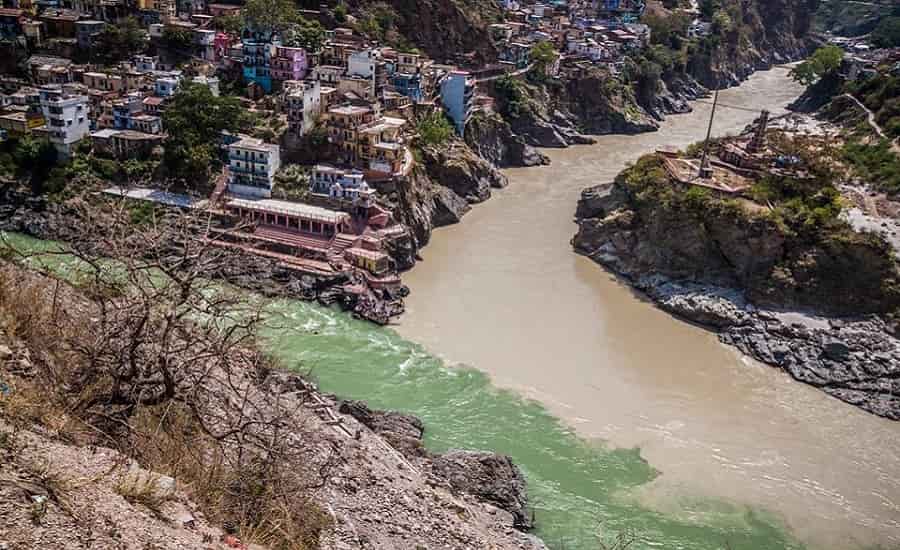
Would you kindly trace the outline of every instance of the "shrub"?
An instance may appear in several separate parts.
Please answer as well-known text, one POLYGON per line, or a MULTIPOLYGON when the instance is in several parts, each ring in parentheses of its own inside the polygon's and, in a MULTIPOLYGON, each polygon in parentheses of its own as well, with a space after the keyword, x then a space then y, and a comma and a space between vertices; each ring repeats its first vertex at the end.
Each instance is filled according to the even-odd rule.
POLYGON ((443 112, 436 111, 422 118, 417 124, 417 131, 422 142, 426 145, 441 145, 451 138, 454 133, 454 128, 443 112))

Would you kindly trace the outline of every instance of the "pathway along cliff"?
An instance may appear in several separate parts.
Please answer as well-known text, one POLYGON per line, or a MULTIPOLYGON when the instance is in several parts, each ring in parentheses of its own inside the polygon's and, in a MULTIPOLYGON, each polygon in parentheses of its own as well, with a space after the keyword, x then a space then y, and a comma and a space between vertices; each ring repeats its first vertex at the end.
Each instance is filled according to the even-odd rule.
MULTIPOLYGON (((471 213, 461 224, 436 232, 420 263, 404 278, 412 291, 398 332, 455 362, 473 366, 489 374, 497 385, 512 388, 546 405, 585 437, 623 448, 639 447, 641 456, 662 474, 622 499, 636 498, 643 506, 690 520, 705 516, 697 502, 705 498, 769 511, 785 522, 795 537, 815 548, 854 548, 880 544, 895 548, 900 540, 900 424, 876 417, 791 380, 786 374, 747 359, 719 343, 714 334, 675 319, 651 305, 593 262, 572 252, 569 242, 576 229, 571 219, 582 188, 610 181, 631 161, 662 146, 683 147, 704 137, 710 105, 698 102, 692 114, 669 117, 658 132, 633 136, 602 136, 595 145, 548 152, 552 166, 509 170, 510 187, 471 213)), ((720 93, 721 103, 779 112, 802 91, 781 68, 755 74, 744 85, 720 93)), ((713 130, 718 135, 739 131, 755 117, 754 111, 719 109, 713 130)))

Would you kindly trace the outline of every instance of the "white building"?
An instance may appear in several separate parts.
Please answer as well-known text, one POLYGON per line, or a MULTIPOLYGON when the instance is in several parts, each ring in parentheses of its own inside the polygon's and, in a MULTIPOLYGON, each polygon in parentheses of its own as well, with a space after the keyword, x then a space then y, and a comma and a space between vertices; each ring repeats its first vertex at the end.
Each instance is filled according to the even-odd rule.
POLYGON ((181 78, 180 74, 173 73, 173 74, 158 77, 155 81, 154 88, 155 95, 161 97, 170 97, 174 95, 177 90, 181 78))
POLYGON ((278 145, 266 143, 262 140, 242 135, 238 141, 229 145, 229 179, 228 188, 231 193, 244 196, 270 198, 274 183, 274 177, 280 167, 280 149, 278 145))
POLYGON ((314 194, 325 195, 331 198, 353 202, 354 206, 368 207, 374 204, 376 192, 367 183, 362 172, 337 168, 327 165, 315 165, 310 180, 310 192, 314 194))
POLYGON ((209 88, 213 96, 218 97, 220 94, 220 80, 216 77, 209 77, 200 75, 201 76, 194 76, 191 83, 203 85, 209 88))
POLYGON ((299 138, 304 135, 314 126, 322 111, 321 102, 321 84, 317 81, 284 81, 284 103, 288 121, 288 131, 299 138))
POLYGON ((70 156, 74 145, 90 133, 89 109, 87 96, 74 94, 58 85, 47 85, 40 89, 40 104, 46 123, 45 129, 49 140, 61 155, 70 156))
POLYGON ((152 72, 158 70, 158 58, 153 56, 141 55, 136 55, 133 60, 134 69, 140 72, 152 72))
POLYGON ((349 56, 347 64, 347 75, 365 78, 374 78, 376 70, 376 66, 381 59, 380 54, 377 50, 371 49, 362 50, 354 53, 349 56))

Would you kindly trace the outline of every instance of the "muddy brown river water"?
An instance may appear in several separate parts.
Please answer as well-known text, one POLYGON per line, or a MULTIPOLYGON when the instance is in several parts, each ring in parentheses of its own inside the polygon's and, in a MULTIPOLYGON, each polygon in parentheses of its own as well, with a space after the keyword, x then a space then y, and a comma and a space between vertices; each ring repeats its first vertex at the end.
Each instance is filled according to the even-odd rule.
MULTIPOLYGON (((820 548, 900 547, 900 423, 877 418, 791 379, 783 373, 745 358, 719 343, 714 334, 680 321, 655 308, 599 266, 572 252, 569 242, 576 229, 572 217, 582 188, 610 180, 630 161, 661 146, 683 147, 704 137, 711 105, 697 102, 694 113, 669 117, 659 132, 634 136, 602 136, 596 145, 549 151, 552 166, 509 170, 510 186, 473 210, 460 224, 436 231, 421 263, 403 277, 412 290, 398 332, 452 363, 465 364, 487 372, 497 386, 513 389, 544 404, 585 438, 624 448, 635 448, 661 475, 628 497, 666 514, 682 514, 684 499, 719 499, 765 510, 779 517, 799 540, 820 548)), ((801 91, 781 67, 754 75, 746 84, 720 93, 721 104, 780 112, 801 91)), ((756 117, 753 112, 724 107, 718 111, 713 129, 715 136, 737 132, 756 117)))

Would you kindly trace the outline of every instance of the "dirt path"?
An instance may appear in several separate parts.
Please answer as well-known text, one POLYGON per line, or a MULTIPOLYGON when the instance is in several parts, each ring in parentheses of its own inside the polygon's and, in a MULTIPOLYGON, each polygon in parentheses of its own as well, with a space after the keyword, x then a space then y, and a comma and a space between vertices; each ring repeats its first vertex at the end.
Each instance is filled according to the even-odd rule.
MULTIPOLYGON (((889 137, 877 122, 875 113, 866 106, 851 94, 845 93, 843 95, 851 100, 862 109, 866 112, 869 125, 874 129, 880 138, 889 140, 889 137)), ((900 145, 898 145, 897 140, 891 140, 891 150, 900 157, 900 145)))

